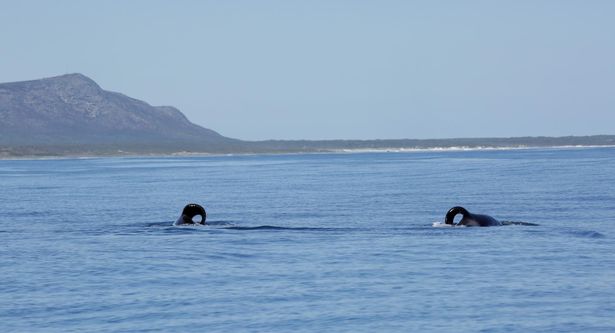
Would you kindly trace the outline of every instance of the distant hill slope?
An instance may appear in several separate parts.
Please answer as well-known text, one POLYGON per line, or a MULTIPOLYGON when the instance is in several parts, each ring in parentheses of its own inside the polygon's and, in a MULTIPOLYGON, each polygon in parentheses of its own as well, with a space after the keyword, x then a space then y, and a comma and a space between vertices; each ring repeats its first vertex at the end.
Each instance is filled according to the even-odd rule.
POLYGON ((70 74, 37 80, 0 84, 0 145, 13 146, 59 147, 86 146, 111 149, 126 147, 139 150, 152 151, 197 150, 202 151, 225 151, 241 145, 241 141, 227 138, 209 129, 193 124, 176 108, 168 106, 152 106, 142 101, 114 92, 103 90, 92 79, 80 74, 70 74))
POLYGON ((252 143, 274 151, 329 151, 352 150, 385 150, 408 149, 443 149, 456 148, 460 149, 469 148, 517 148, 532 147, 537 148, 544 147, 593 146, 615 146, 615 135, 591 135, 593 136, 537 137, 475 138, 416 139, 395 139, 373 140, 320 140, 316 141, 304 140, 275 140, 263 141, 252 143))

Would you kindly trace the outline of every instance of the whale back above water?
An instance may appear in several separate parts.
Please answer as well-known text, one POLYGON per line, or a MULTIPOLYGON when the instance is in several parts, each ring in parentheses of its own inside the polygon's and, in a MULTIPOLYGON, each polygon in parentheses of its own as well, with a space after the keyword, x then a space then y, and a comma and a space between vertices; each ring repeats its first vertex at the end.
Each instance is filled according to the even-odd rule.
POLYGON ((445 217, 445 224, 453 225, 474 226, 486 227, 489 226, 500 226, 503 224, 501 222, 491 216, 479 214, 473 214, 468 211, 464 208, 459 206, 457 206, 450 209, 447 213, 445 217), (454 223, 454 219, 458 214, 462 214, 462 219, 456 224, 454 223))
POLYGON ((203 225, 206 224, 206 211, 202 206, 197 204, 192 203, 185 206, 180 216, 173 225, 199 224, 203 225))

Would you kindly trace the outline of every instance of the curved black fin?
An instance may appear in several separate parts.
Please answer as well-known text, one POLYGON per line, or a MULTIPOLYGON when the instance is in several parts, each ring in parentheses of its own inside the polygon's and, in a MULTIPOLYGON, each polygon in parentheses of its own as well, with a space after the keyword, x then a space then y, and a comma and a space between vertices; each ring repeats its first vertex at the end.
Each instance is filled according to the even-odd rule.
POLYGON ((175 225, 186 224, 206 224, 206 219, 207 215, 205 209, 201 205, 190 203, 184 207, 180 216, 175 223, 175 225), (200 221, 193 219, 197 216, 200 216, 200 221))
POLYGON ((465 217, 465 216, 470 213, 464 208, 460 206, 455 206, 448 211, 445 217, 445 224, 454 225, 454 219, 456 215, 461 214, 465 217))

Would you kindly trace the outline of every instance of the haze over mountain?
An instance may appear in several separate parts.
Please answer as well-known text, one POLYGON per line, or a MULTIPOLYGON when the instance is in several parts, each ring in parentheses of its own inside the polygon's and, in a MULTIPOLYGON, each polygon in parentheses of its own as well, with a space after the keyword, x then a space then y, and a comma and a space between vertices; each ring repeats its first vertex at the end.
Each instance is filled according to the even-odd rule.
POLYGON ((349 149, 413 149, 463 147, 511 147, 581 145, 615 145, 615 136, 609 135, 577 137, 564 137, 478 138, 417 140, 413 139, 389 140, 324 140, 318 141, 296 140, 291 141, 275 140, 252 142, 225 137, 214 131, 192 123, 177 109, 171 106, 152 106, 145 102, 114 92, 104 90, 89 78, 81 74, 69 74, 60 76, 36 80, 0 84, 0 157, 21 156, 104 155, 194 153, 246 153, 321 152, 349 149))

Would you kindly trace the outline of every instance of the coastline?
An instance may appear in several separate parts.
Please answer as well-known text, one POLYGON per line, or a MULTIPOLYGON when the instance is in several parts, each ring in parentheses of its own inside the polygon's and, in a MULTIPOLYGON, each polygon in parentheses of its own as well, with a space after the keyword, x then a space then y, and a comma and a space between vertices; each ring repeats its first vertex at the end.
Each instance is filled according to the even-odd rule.
POLYGON ((198 157, 250 156, 298 155, 333 154, 367 154, 398 153, 425 153, 429 152, 433 153, 483 151, 503 151, 520 150, 585 149, 608 148, 615 148, 615 145, 556 145, 552 146, 504 146, 500 147, 484 146, 480 146, 474 147, 466 146, 406 148, 367 148, 345 149, 332 149, 317 151, 302 151, 290 152, 286 151, 274 152, 248 152, 226 153, 191 152, 157 153, 146 154, 142 153, 132 153, 124 151, 117 154, 82 154, 48 155, 0 156, 0 161, 20 160, 59 160, 82 159, 123 158, 170 158, 177 157, 181 158, 198 157))
POLYGON ((425 148, 393 148, 371 149, 345 149, 335 150, 336 153, 406 153, 419 152, 446 152, 469 151, 501 151, 518 150, 561 149, 576 149, 599 148, 615 148, 615 145, 564 145, 560 146, 507 146, 499 147, 481 146, 477 147, 463 146, 441 147, 425 148))

